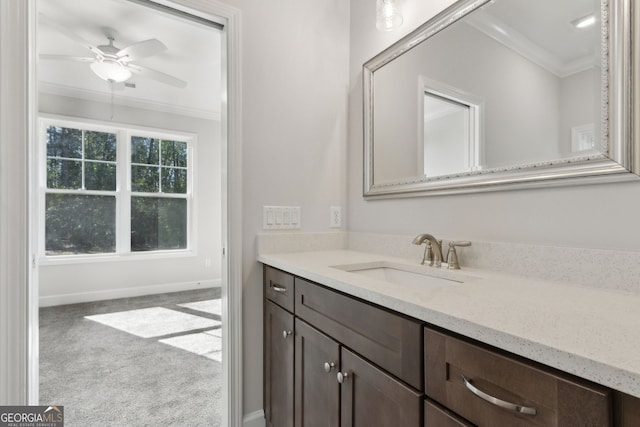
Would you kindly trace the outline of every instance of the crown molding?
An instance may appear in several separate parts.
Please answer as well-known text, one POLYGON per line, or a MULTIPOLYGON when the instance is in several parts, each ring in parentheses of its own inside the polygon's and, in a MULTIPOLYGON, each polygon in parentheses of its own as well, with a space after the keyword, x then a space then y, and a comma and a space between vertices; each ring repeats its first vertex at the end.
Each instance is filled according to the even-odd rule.
POLYGON ((533 42, 517 30, 480 9, 466 18, 466 22, 474 28, 533 62, 557 76, 563 78, 579 72, 587 70, 594 67, 599 62, 592 56, 585 56, 576 60, 569 62, 564 61, 541 46, 533 42))
POLYGON ((115 93, 113 94, 96 91, 89 90, 46 82, 38 82, 38 92, 52 95, 61 96, 108 104, 112 102, 116 105, 158 112, 174 114, 208 120, 221 121, 221 116, 220 112, 186 107, 173 104, 150 101, 145 99, 119 95, 115 93))

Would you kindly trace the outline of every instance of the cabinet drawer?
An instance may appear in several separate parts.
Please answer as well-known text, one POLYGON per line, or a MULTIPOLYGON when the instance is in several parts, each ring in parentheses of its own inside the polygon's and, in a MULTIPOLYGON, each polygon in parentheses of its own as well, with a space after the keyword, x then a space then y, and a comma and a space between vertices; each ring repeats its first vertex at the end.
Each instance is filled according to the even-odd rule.
POLYGON ((296 277, 295 282, 295 307, 296 315, 379 366, 417 389, 422 390, 422 326, 418 323, 401 316, 341 294, 296 277))
POLYGON ((510 357, 458 339, 425 327, 425 393, 431 398, 481 427, 502 425, 516 427, 611 426, 611 393, 608 389, 557 373, 550 369, 539 367, 515 357, 510 357), (463 377, 470 383, 465 384, 463 377))
POLYGON ((447 410, 442 408, 438 405, 428 400, 425 400, 424 407, 424 427, 474 427, 474 426, 447 410))
POLYGON ((287 310, 292 312, 294 307, 294 276, 290 274, 265 265, 264 270, 264 294, 266 298, 274 302, 287 310))

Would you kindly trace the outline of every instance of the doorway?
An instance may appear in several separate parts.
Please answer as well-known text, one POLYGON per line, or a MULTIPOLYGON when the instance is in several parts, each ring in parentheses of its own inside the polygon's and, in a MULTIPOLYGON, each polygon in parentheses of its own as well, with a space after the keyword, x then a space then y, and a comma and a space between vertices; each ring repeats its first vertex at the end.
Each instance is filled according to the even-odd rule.
MULTIPOLYGON (((229 241, 240 242, 237 236, 238 230, 237 226, 227 223, 228 212, 238 212, 238 201, 227 199, 228 189, 237 185, 237 177, 232 174, 228 176, 223 176, 219 186, 224 188, 220 197, 222 208, 220 211, 220 223, 223 225, 219 239, 223 244, 219 247, 219 255, 218 259, 223 259, 220 277, 222 301, 221 313, 223 320, 228 320, 231 316, 238 319, 234 322, 227 322, 224 328, 226 332, 223 339, 224 357, 227 361, 223 370, 224 381, 227 392, 222 394, 225 396, 224 409, 224 418, 228 418, 226 424, 235 426, 241 414, 239 399, 234 400, 233 397, 240 395, 238 391, 241 387, 236 378, 239 378, 239 349, 240 336, 239 313, 239 298, 236 293, 235 287, 227 285, 232 281, 237 280, 240 276, 237 261, 231 262, 232 257, 239 256, 239 245, 232 245, 229 248, 229 241), (235 310, 228 307, 235 307, 235 310)), ((74 114, 74 108, 82 108, 86 116, 82 119, 88 119, 90 126, 99 126, 110 125, 114 123, 119 126, 126 125, 125 127, 139 125, 131 122, 129 113, 141 105, 135 103, 140 101, 139 97, 133 100, 123 101, 126 97, 117 92, 120 91, 135 90, 141 87, 137 83, 135 88, 128 87, 126 80, 123 88, 121 82, 115 82, 103 81, 109 84, 109 103, 102 102, 103 106, 94 108, 95 100, 79 98, 81 101, 69 101, 69 98, 74 98, 67 94, 59 92, 54 88, 49 87, 49 93, 41 97, 40 105, 53 105, 56 97, 63 98, 63 110, 62 114, 57 112, 51 113, 50 110, 47 119, 52 120, 75 118, 79 115, 74 114), (101 114, 108 118, 103 120, 102 117, 95 117, 101 114), (123 115, 123 111, 127 113, 123 115)), ((180 14, 186 11, 192 13, 195 11, 206 17, 210 17, 212 11, 221 11, 222 19, 218 19, 228 24, 222 33, 221 42, 226 51, 228 56, 225 60, 220 68, 227 71, 232 70, 234 61, 233 56, 235 53, 229 44, 236 36, 227 32, 229 28, 233 28, 233 24, 237 19, 237 12, 228 8, 213 4, 208 13, 201 13, 194 9, 187 9, 186 5, 191 1, 180 1, 181 5, 171 4, 180 9, 180 14)), ((222 170, 231 170, 232 166, 239 166, 239 161, 233 161, 234 165, 231 165, 227 163, 233 153, 238 147, 228 147, 228 141, 231 140, 237 128, 232 124, 228 123, 227 119, 237 117, 233 111, 229 111, 228 107, 225 103, 221 109, 219 118, 222 124, 221 129, 221 133, 220 160, 223 165, 222 170)), ((60 296, 53 293, 46 294, 52 288, 48 284, 48 277, 44 277, 43 270, 40 270, 40 278, 37 274, 33 276, 36 278, 35 288, 38 289, 38 282, 41 284, 47 283, 46 286, 40 286, 41 295, 42 294, 49 298, 49 302, 54 301, 60 296)), ((115 43, 116 36, 120 36, 114 24, 101 28, 106 38, 105 45, 98 46, 113 46, 117 48, 122 46, 115 43)), ((222 74, 220 84, 227 98, 232 100, 235 89, 232 76, 222 74)), ((134 1, 111 1, 110 4, 126 4, 130 6, 133 4, 138 7, 159 6, 167 6, 170 2, 162 2, 167 4, 160 4, 161 2, 149 2, 136 0, 134 1)), ((73 267, 76 273, 84 271, 91 275, 90 266, 93 261, 87 261, 85 256, 85 260, 73 267)), ((157 80, 169 80, 165 75, 171 76, 171 74, 156 70, 163 74, 145 72, 141 73, 141 77, 155 76, 157 80)), ((64 260, 49 260, 44 263, 47 267, 51 266, 51 262, 56 261, 60 261, 55 270, 61 270, 65 268, 60 266, 72 264, 64 260)), ((189 231, 193 237, 203 231, 204 225, 203 221, 197 219, 193 221, 198 224, 198 229, 195 233, 193 230, 189 231)), ((44 253, 46 257, 46 246, 42 252, 42 244, 35 245, 33 252, 38 258, 44 253)), ((215 262, 214 256, 209 253, 209 259, 204 259, 200 260, 205 267, 210 266, 215 262)), ((123 238, 116 238, 116 252, 122 255, 121 249, 127 246, 122 244, 123 238)), ((97 289, 97 296, 102 292, 107 296, 113 297, 114 293, 114 289, 97 289)), ((69 60, 69 66, 74 65, 79 65, 84 66, 88 60, 84 59, 80 60, 69 60), (73 62, 78 62, 78 64, 73 64, 73 62)), ((34 370, 31 369, 32 376, 30 391, 31 401, 34 402, 34 389, 37 390, 33 385, 34 370)), ((69 158, 57 159, 47 158, 41 150, 42 158, 46 161, 73 161, 69 158)), ((147 123, 142 126, 145 131, 154 132, 158 130, 155 126, 151 126, 147 123)), ((35 203, 37 203, 46 210, 46 196, 44 196, 45 202, 42 202, 43 197, 41 193, 37 197, 41 200, 35 203)), ((71 293, 66 292, 66 298, 76 294, 76 298, 84 298, 78 296, 81 292, 71 293)), ((142 254, 147 257, 143 262, 148 263, 154 261, 148 257, 154 254, 142 254)), ((42 231, 45 227, 38 223, 39 237, 42 237, 42 231)), ((99 74, 89 66, 85 71, 92 72, 100 78, 99 74)), ((83 29, 86 31, 89 21, 82 21, 83 29)), ((66 61, 59 58, 47 58, 47 60, 56 61, 66 61)), ((159 175, 162 175, 162 167, 167 165, 157 165, 160 170, 159 175)), ((127 261, 129 264, 126 269, 131 269, 132 261, 127 261)), ((200 138, 198 141, 198 148, 201 148, 202 142, 200 138)), ((85 158, 86 163, 97 159, 85 158)), ((130 291, 128 292, 133 292, 132 296, 141 289, 130 291)), ((205 250, 198 250, 198 254, 203 254, 205 250)), ((175 96, 171 102, 177 104, 175 96)), ((39 243, 47 239, 38 238, 39 243)), ((42 126, 41 125, 38 129, 42 135, 42 126)), ((119 287, 116 291, 128 288, 119 287)), ((33 138, 36 140, 34 144, 38 144, 38 138, 33 138)), ((40 60, 39 69, 44 61, 40 60)), ((129 223, 129 232, 133 226, 129 223)), ((180 111, 184 117, 185 110, 180 111)), ((166 110, 162 114, 170 114, 166 110)), ((151 66, 147 66, 147 68, 154 70, 151 66)), ((41 348, 41 353, 47 350, 41 348)), ((115 133, 122 132, 121 128, 115 133)), ((69 76, 65 72, 62 76, 69 76)), ((31 321, 33 324, 33 316, 31 316, 31 321)), ((162 130, 167 130, 164 125, 162 130)), ((94 7, 94 1, 90 5, 94 7)), ((239 169, 233 173, 239 173, 239 169)), ((198 189, 202 191, 204 186, 198 189)), ((240 218, 239 214, 234 218, 240 218)), ((139 164, 131 166, 142 166, 139 164)), ((163 183, 161 177, 159 182, 163 183)), ((130 209, 123 209, 124 212, 130 209)), ((89 254, 90 257, 96 254, 89 254)), ((149 39, 142 38, 143 41, 149 39)), ((149 167, 145 163, 144 167, 149 167)), ((32 343, 32 348, 36 346, 32 343)), ((35 394, 37 401, 37 391, 35 394)), ((127 274, 127 276, 132 275, 136 274, 127 274)), ((40 191, 34 191, 35 194, 40 191)), ((167 12, 166 8, 163 12, 167 12)), ((77 55, 81 55, 78 51, 77 55)), ((85 292, 85 296, 89 292, 85 292)), ((92 77, 96 77, 89 74, 92 77)))

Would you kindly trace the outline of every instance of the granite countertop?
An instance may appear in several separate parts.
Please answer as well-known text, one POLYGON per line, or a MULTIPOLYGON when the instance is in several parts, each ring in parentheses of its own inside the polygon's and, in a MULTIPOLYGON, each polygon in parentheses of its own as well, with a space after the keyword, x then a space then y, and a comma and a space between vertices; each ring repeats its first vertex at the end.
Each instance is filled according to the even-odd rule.
POLYGON ((640 398, 640 294, 553 282, 468 268, 456 271, 422 266, 418 263, 405 259, 348 250, 325 251, 270 254, 259 254, 258 261, 345 293, 399 312, 555 368, 632 395, 640 398), (374 263, 380 261, 404 265, 410 268, 426 269, 429 274, 457 281, 445 286, 426 288, 398 285, 332 267, 363 263, 374 263))

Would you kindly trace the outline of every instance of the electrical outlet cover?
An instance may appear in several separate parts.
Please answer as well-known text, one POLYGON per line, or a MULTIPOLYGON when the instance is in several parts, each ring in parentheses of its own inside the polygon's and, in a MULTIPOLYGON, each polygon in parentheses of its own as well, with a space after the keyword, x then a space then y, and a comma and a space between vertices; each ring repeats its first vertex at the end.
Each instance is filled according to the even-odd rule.
POLYGON ((331 207, 330 208, 330 227, 333 228, 338 228, 342 227, 342 214, 341 207, 339 206, 333 206, 331 207))

